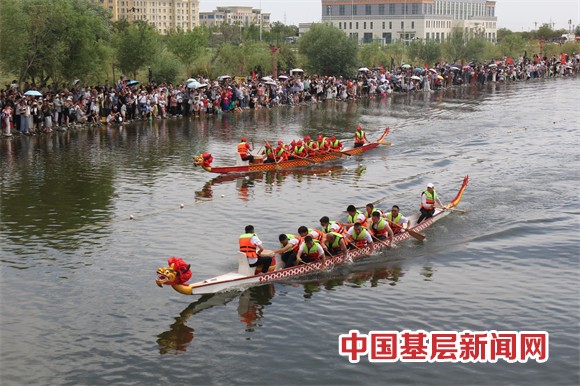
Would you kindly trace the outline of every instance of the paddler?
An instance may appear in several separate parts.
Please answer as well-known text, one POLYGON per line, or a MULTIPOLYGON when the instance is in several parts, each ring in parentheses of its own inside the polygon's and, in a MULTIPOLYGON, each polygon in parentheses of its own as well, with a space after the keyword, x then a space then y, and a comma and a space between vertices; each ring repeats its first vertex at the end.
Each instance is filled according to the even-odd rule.
POLYGON ((260 256, 264 249, 262 245, 262 242, 254 232, 254 227, 248 224, 245 228, 245 233, 239 237, 239 241, 240 251, 246 254, 248 261, 250 267, 262 266, 262 273, 267 273, 273 258, 260 256))
POLYGON ((268 141, 266 141, 264 147, 263 154, 265 157, 264 163, 271 163, 275 162, 275 154, 274 150, 268 141))
POLYGON ((329 153, 330 149, 329 139, 321 134, 319 134, 316 143, 319 153, 324 154, 329 153))
POLYGON ((315 262, 321 260, 324 266, 325 260, 325 253, 322 246, 317 241, 316 243, 312 237, 309 235, 304 238, 304 242, 301 244, 297 254, 297 263, 308 263, 315 262))
POLYGON ((249 152, 251 152, 251 148, 247 141, 245 137, 243 137, 238 145, 237 149, 240 156, 243 161, 248 161, 252 162, 254 160, 254 156, 249 152))
POLYGON ((364 214, 366 218, 371 218, 374 212, 376 211, 380 212, 381 216, 384 217, 384 213, 381 209, 377 208, 375 208, 373 203, 368 203, 365 208, 365 210, 364 214))
POLYGON ((318 148, 316 144, 311 138, 310 136, 305 136, 304 139, 304 145, 305 151, 308 156, 315 156, 318 152, 317 150, 318 148))
POLYGON ((329 144, 331 152, 332 151, 341 151, 343 145, 340 140, 337 139, 336 136, 332 136, 330 139, 329 144))
POLYGON ((379 240, 386 240, 388 234, 389 244, 392 244, 394 233, 387 220, 380 215, 382 214, 378 211, 375 211, 372 215, 369 223, 367 228, 373 237, 379 240))
POLYGON ((369 143, 369 142, 366 137, 366 133, 363 131, 362 126, 358 125, 357 129, 355 132, 355 139, 354 146, 355 148, 363 146, 365 143, 369 143))
POLYGON ((350 243, 349 248, 361 248, 373 243, 373 241, 370 232, 368 232, 366 228, 363 227, 361 223, 357 222, 348 230, 347 235, 348 240, 350 243))
POLYGON ((307 153, 304 148, 302 140, 298 140, 295 145, 293 149, 293 153, 294 157, 299 158, 305 158, 306 155, 307 157, 307 153))
POLYGON ((287 160, 288 158, 287 146, 284 144, 282 140, 278 140, 278 146, 274 149, 275 154, 275 158, 277 162, 280 162, 280 160, 287 160))
POLYGON ((345 228, 339 223, 335 221, 330 221, 329 217, 328 216, 324 216, 319 220, 320 222, 321 228, 323 233, 327 234, 331 232, 335 232, 341 234, 345 234, 346 232, 345 228))
POLYGON ((390 223, 391 228, 395 234, 403 232, 409 225, 409 221, 406 217, 401 214, 397 205, 393 205, 393 206, 390 212, 386 214, 386 218, 390 223))
POLYGON ((425 219, 432 217, 435 211, 435 206, 437 205, 441 207, 443 206, 440 201, 435 190, 433 183, 429 183, 426 190, 421 193, 421 205, 420 210, 421 214, 417 222, 418 225, 425 219))
POLYGON ((367 220, 366 216, 353 205, 349 205, 347 208, 347 211, 349 215, 347 221, 348 221, 345 225, 347 229, 350 229, 355 223, 359 223, 364 227, 368 226, 367 225, 367 220))
POLYGON ((280 255, 285 265, 285 268, 291 267, 297 265, 296 260, 297 253, 300 246, 303 241, 302 237, 291 234, 280 234, 279 237, 281 248, 273 252, 280 255))
POLYGON ((325 244, 328 252, 332 255, 340 252, 345 253, 347 252, 347 248, 344 236, 342 234, 335 232, 330 232, 326 234, 326 239, 325 244))

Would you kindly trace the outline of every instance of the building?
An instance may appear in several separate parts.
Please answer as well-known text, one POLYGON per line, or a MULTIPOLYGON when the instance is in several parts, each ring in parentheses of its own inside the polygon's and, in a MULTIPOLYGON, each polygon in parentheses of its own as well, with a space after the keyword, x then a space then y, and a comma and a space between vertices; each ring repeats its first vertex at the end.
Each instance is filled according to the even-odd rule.
POLYGON ((244 26, 257 25, 261 25, 263 30, 268 31, 270 30, 270 13, 263 13, 261 9, 255 9, 251 7, 237 6, 233 6, 229 7, 217 7, 213 12, 199 12, 199 19, 202 26, 218 26, 223 24, 244 26))
POLYGON ((153 25, 160 33, 164 34, 176 29, 189 30, 199 26, 199 0, 167 0, 163 1, 155 0, 90 0, 94 3, 102 6, 110 11, 114 22, 125 18, 130 22, 137 20, 141 20, 146 21, 153 25))
POLYGON ((497 32, 495 10, 495 1, 487 0, 322 0, 322 21, 333 25, 364 44, 377 40, 385 44, 400 40, 407 42, 417 39, 444 41, 456 27, 470 36, 482 36, 495 43, 497 32))

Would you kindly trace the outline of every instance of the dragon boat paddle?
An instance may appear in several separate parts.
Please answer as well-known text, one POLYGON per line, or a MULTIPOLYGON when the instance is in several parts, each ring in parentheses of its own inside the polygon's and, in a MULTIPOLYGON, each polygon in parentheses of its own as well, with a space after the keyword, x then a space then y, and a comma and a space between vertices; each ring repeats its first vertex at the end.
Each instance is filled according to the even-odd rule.
POLYGON ((420 241, 423 241, 426 237, 426 236, 418 232, 411 229, 402 227, 402 226, 391 221, 387 220, 389 223, 390 224, 396 225, 400 227, 405 231, 409 233, 411 236, 420 241))

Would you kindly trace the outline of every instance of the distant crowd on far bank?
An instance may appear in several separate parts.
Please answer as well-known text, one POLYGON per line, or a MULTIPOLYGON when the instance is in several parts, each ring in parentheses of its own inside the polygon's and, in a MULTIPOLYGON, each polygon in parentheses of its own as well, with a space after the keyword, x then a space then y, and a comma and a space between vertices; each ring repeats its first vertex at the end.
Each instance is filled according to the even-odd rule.
POLYGON ((181 116, 202 116, 284 105, 293 105, 330 100, 345 101, 404 92, 430 91, 455 86, 480 86, 490 82, 515 82, 577 75, 580 71, 580 53, 563 53, 558 57, 524 56, 516 59, 504 58, 484 63, 438 63, 433 67, 416 67, 406 64, 388 70, 383 67, 361 68, 352 78, 313 75, 309 76, 299 69, 274 77, 254 75, 242 78, 224 75, 212 80, 203 77, 191 78, 179 84, 164 83, 160 84, 150 83, 144 84, 121 77, 115 84, 107 83, 90 87, 79 81, 69 86, 52 86, 39 89, 33 84, 26 83, 22 87, 15 81, 0 92, 0 107, 2 111, 2 135, 8 137, 15 134, 32 135, 79 127, 106 125, 119 125, 139 119, 155 120, 181 116))

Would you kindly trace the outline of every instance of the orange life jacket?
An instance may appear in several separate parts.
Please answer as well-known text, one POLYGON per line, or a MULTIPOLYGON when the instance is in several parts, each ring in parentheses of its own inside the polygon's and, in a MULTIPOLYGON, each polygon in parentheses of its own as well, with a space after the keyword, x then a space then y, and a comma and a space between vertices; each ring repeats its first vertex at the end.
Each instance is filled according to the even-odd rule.
POLYGON ((258 256, 256 252, 256 245, 255 245, 251 242, 251 238, 256 235, 254 234, 242 234, 239 239, 239 243, 240 249, 241 252, 245 253, 248 258, 258 258, 258 256))
POLYGON ((238 145, 238 153, 239 153, 241 157, 246 157, 248 154, 248 144, 245 142, 240 142, 238 145))

